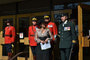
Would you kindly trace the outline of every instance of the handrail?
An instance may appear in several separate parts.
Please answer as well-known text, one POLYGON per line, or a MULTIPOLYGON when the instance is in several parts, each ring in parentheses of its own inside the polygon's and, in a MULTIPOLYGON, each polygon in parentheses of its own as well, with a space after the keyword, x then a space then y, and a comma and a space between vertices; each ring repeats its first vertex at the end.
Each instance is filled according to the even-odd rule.
MULTIPOLYGON (((9 60, 13 60, 18 56, 22 54, 29 53, 27 52, 20 52, 18 53, 9 60)), ((27 57, 24 59, 27 60, 27 57)))

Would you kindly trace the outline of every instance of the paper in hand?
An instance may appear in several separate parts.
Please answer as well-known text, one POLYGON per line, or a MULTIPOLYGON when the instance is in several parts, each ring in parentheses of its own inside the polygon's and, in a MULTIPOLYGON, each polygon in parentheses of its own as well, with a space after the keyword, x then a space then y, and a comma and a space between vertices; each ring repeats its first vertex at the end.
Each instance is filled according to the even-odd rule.
POLYGON ((51 48, 50 40, 48 40, 48 43, 43 43, 45 44, 40 43, 41 47, 41 50, 45 50, 51 48))

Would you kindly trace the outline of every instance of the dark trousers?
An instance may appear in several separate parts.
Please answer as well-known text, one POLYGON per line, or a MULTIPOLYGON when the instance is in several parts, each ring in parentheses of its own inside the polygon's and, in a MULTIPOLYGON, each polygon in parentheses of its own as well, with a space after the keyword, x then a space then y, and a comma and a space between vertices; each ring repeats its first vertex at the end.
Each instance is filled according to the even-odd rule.
POLYGON ((36 46, 31 46, 31 51, 32 49, 33 56, 36 56, 36 46))
POLYGON ((51 48, 49 50, 50 56, 50 60, 53 60, 54 58, 54 54, 51 54, 55 51, 53 51, 54 47, 54 43, 52 41, 51 46, 51 48))
POLYGON ((69 60, 70 52, 70 48, 61 48, 60 50, 61 56, 61 60, 69 60))
POLYGON ((12 44, 5 44, 6 50, 9 54, 10 53, 12 52, 12 44))

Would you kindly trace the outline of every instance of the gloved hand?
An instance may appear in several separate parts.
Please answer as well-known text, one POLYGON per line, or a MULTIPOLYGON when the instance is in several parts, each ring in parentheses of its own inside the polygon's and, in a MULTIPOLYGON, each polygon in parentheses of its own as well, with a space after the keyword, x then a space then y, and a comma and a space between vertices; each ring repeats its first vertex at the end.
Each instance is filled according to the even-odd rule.
POLYGON ((60 37, 60 35, 57 35, 57 37, 60 37))
POLYGON ((14 48, 14 43, 12 43, 12 48, 14 48))
POLYGON ((76 40, 72 40, 72 44, 75 45, 76 44, 76 40))
POLYGON ((60 35, 56 35, 55 37, 54 44, 58 44, 57 43, 60 38, 60 35))
POLYGON ((12 54, 14 52, 13 48, 14 50, 14 43, 11 43, 12 47, 11 52, 12 50, 12 54))
POLYGON ((60 35, 56 35, 55 39, 56 41, 59 37, 60 39, 60 35))

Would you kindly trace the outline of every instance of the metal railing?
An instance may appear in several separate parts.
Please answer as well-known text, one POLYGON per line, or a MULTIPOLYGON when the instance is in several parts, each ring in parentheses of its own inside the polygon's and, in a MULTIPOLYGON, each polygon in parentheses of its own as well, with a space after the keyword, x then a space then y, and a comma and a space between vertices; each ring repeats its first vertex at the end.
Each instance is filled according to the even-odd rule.
POLYGON ((14 60, 16 58, 20 55, 22 54, 26 54, 25 56, 25 60, 27 60, 27 52, 28 53, 30 52, 27 51, 23 51, 25 52, 20 52, 13 56, 10 60, 14 60))

